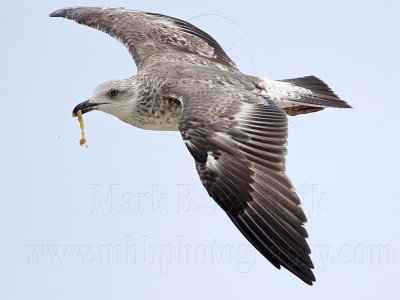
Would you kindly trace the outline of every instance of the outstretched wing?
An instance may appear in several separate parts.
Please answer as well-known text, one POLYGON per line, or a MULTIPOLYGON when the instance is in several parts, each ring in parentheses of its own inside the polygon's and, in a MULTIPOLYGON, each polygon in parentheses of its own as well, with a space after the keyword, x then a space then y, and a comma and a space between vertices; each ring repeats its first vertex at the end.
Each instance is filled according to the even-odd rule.
POLYGON ((158 14, 135 11, 118 8, 80 7, 59 9, 49 15, 52 17, 61 17, 73 20, 80 24, 95 28, 108 34, 122 42, 128 49, 139 68, 143 68, 147 65, 156 64, 166 62, 183 62, 198 65, 214 67, 226 70, 235 71, 239 71, 234 63, 228 56, 221 47, 211 36, 188 22, 164 15, 158 14))
POLYGON ((315 278, 311 270, 313 265, 309 256, 310 249, 306 241, 307 233, 303 226, 306 218, 299 205, 300 201, 289 179, 285 174, 285 159, 287 136, 287 116, 272 100, 250 93, 227 87, 208 86, 200 87, 196 84, 188 87, 175 88, 172 94, 182 102, 183 110, 179 125, 179 129, 188 149, 195 159, 196 168, 203 184, 212 198, 225 210, 229 217, 246 238, 277 268, 283 266, 311 286, 315 278))

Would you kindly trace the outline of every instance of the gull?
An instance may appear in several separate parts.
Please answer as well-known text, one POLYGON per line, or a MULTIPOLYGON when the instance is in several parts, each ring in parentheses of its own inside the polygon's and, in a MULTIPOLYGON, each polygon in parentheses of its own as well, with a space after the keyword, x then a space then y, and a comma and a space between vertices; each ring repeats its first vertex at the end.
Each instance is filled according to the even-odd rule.
POLYGON ((319 111, 327 107, 346 108, 352 107, 337 96, 323 81, 313 76, 282 80, 272 80, 243 74, 213 37, 186 21, 160 14, 116 8, 86 7, 72 7, 58 10, 50 14, 50 17, 63 17, 104 32, 120 41, 126 47, 136 63, 138 71, 136 75, 127 79, 107 81, 96 87, 90 99, 77 105, 73 110, 73 117, 79 110, 83 113, 95 110, 106 112, 133 126, 147 130, 168 131, 179 131, 187 148, 195 160, 195 165, 201 181, 208 193, 225 212, 230 219, 250 243, 279 270, 282 266, 311 286, 315 280, 309 246, 306 241, 308 234, 303 225, 307 220, 293 185, 285 173, 285 160, 288 129, 287 114, 291 116, 319 111))

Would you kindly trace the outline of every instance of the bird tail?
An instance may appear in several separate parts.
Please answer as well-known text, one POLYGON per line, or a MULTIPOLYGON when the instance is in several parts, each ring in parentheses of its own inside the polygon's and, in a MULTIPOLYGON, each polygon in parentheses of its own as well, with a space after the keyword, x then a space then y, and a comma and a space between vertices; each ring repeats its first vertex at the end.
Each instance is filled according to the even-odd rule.
POLYGON ((288 88, 291 92, 292 98, 289 96, 286 100, 297 103, 307 106, 311 106, 325 108, 325 107, 348 108, 352 108, 349 104, 334 93, 328 85, 320 79, 314 76, 308 76, 304 77, 289 79, 279 80, 279 82, 283 82, 289 84, 292 89, 288 88))

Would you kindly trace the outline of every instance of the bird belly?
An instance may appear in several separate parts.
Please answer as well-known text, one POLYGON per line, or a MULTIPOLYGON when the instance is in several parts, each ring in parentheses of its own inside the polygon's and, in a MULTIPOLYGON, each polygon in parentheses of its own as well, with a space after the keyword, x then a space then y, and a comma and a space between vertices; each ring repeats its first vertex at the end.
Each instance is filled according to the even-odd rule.
POLYGON ((141 124, 140 128, 147 130, 160 131, 178 131, 178 124, 179 118, 169 117, 167 118, 155 118, 153 119, 149 118, 145 123, 141 124))
POLYGON ((181 103, 177 100, 166 97, 163 97, 147 108, 143 111, 143 116, 142 123, 140 127, 147 130, 164 131, 178 131, 178 125, 182 109, 181 103))
POLYGON ((141 121, 139 127, 143 129, 149 130, 160 131, 178 131, 178 125, 181 113, 181 106, 171 107, 163 107, 158 107, 158 109, 153 110, 150 112, 148 111, 142 115, 141 121))

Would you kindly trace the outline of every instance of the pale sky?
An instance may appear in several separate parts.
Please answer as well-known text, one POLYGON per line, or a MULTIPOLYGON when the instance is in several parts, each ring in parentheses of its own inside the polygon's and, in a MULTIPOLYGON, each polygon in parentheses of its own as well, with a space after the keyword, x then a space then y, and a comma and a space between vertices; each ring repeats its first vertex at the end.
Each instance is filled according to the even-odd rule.
POLYGON ((400 144, 396 132, 400 125, 397 114, 399 77, 400 30, 399 1, 241 1, 51 1, 8 1, 2 4, 0 66, 3 135, 0 150, 0 188, 1 198, 0 221, 0 299, 212 299, 216 298, 231 299, 394 299, 398 293, 400 235, 398 178, 400 144), (117 6, 165 14, 191 21, 216 38, 244 73, 276 79, 315 75, 327 82, 335 92, 353 106, 352 110, 329 109, 318 113, 290 118, 287 171, 297 190, 309 221, 306 225, 317 281, 311 288, 285 270, 277 270, 252 247, 208 195, 198 179, 193 159, 182 143, 179 133, 150 132, 134 128, 101 111, 84 115, 89 149, 79 147, 80 132, 78 122, 70 116, 75 104, 88 99, 96 85, 106 80, 131 77, 137 70, 125 48, 105 34, 67 20, 49 18, 48 14, 59 8, 78 5, 117 6))

